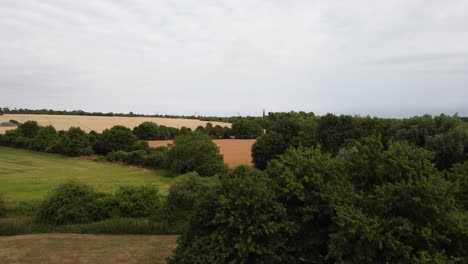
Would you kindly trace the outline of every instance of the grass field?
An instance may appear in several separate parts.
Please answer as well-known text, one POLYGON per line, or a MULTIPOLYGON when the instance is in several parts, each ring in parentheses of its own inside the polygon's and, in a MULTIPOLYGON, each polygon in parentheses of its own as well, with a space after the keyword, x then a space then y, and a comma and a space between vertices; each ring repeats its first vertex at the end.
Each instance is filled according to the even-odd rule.
MULTIPOLYGON (((252 164, 251 150, 252 146, 256 141, 255 139, 216 139, 212 141, 219 147, 220 151, 224 158, 225 163, 232 168, 241 165, 246 165, 251 166, 252 164)), ((149 145, 152 147, 168 146, 167 145, 172 143, 172 140, 157 140, 153 141, 149 141, 149 145)))
POLYGON ((13 203, 34 201, 43 199, 49 191, 59 184, 68 180, 76 180, 94 186, 97 190, 107 192, 113 192, 121 185, 139 185, 147 183, 153 183, 160 189, 161 193, 167 193, 168 190, 175 177, 164 176, 164 171, 156 171, 102 162, 93 161, 77 158, 72 158, 53 154, 43 153, 4 147, 0 147, 0 192, 5 198, 7 205, 13 203))
MULTIPOLYGON (((92 130, 99 132, 101 132, 105 129, 110 128, 116 125, 120 125, 128 127, 132 129, 137 126, 146 121, 150 121, 164 126, 179 128, 183 126, 193 129, 199 126, 204 126, 209 122, 193 119, 171 118, 141 117, 117 117, 95 116, 56 115, 43 115, 21 114, 5 114, 0 116, 0 122, 6 122, 12 119, 22 123, 31 120, 37 121, 41 125, 52 125, 58 130, 67 130, 71 127, 79 127, 88 132, 92 130)), ((211 122, 214 126, 218 125, 231 127, 231 123, 217 122, 211 122)), ((13 129, 10 127, 0 127, 0 133, 4 133, 6 130, 13 129)))
POLYGON ((171 255, 172 251, 176 246, 176 236, 131 235, 90 235, 68 234, 34 234, 32 235, 26 235, 7 237, 0 237, 0 262, 13 264, 60 263, 137 263, 166 263, 165 259, 171 255))

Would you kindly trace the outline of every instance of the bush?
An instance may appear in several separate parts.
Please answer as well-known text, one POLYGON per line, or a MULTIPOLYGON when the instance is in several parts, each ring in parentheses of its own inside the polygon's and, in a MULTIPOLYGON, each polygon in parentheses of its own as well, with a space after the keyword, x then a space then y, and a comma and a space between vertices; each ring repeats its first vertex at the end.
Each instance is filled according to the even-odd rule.
POLYGON ((222 172, 226 169, 224 164, 223 157, 219 152, 218 147, 211 140, 207 134, 199 132, 195 132, 187 135, 180 135, 174 139, 174 145, 169 148, 167 159, 169 169, 176 173, 185 173, 195 171, 204 176, 212 176, 218 173, 222 172))
POLYGON ((36 136, 32 139, 31 143, 31 147, 33 150, 40 151, 49 151, 58 143, 59 139, 58 133, 56 131, 54 127, 50 126, 46 126, 46 127, 41 128, 36 136))
POLYGON ((232 124, 232 134, 235 138, 242 139, 254 139, 262 135, 263 135, 263 128, 256 122, 252 120, 245 119, 241 119, 239 120, 235 120, 232 124))
POLYGON ((148 154, 144 157, 143 165, 144 167, 155 168, 164 168, 167 162, 167 151, 168 151, 167 147, 160 147, 155 149, 151 149, 148 154))
POLYGON ((38 133, 39 131, 39 126, 37 122, 35 121, 26 121, 26 122, 18 126, 18 129, 21 134, 25 137, 31 139, 35 137, 38 133))
MULTIPOLYGON (((42 204, 36 217, 39 222, 56 225, 78 223, 86 223, 104 218, 100 213, 100 208, 96 208, 96 200, 99 196, 92 188, 86 185, 71 181, 60 185, 55 189, 52 192, 46 200, 42 204)), ((102 212, 103 214, 107 214, 107 212, 102 212)))
POLYGON ((82 130, 80 128, 72 127, 61 137, 59 142, 56 146, 53 151, 62 154, 70 156, 82 156, 94 154, 93 153, 92 147, 89 136, 82 130))
POLYGON ((177 225, 186 227, 197 205, 210 189, 206 182, 196 173, 190 173, 178 177, 177 182, 170 187, 168 196, 167 196, 165 204, 157 217, 163 222, 171 225, 172 226, 177 225))
POLYGON ((125 217, 144 217, 149 216, 155 213, 158 208, 160 204, 160 198, 158 194, 158 190, 154 185, 150 185, 136 187, 134 186, 123 186, 119 188, 115 195, 115 200, 121 215, 125 217))
POLYGON ((126 151, 133 151, 137 142, 137 138, 132 132, 129 128, 122 126, 118 125, 113 127, 109 129, 104 130, 102 134, 97 137, 98 142, 97 143, 103 152, 102 154, 106 154, 113 151, 117 151, 121 150, 126 151))
POLYGON ((156 123, 150 122, 143 122, 143 123, 133 129, 133 133, 141 140, 152 140, 159 139, 159 127, 156 123))

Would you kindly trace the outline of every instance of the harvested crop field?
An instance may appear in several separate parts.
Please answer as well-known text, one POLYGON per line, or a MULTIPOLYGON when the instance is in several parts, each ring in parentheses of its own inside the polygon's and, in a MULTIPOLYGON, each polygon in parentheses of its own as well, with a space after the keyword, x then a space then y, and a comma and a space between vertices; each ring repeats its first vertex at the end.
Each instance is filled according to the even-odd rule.
MULTIPOLYGON (((256 140, 254 139, 218 139, 213 141, 219 148, 222 155, 223 153, 225 163, 230 167, 235 167, 241 165, 252 165, 251 150, 252 146, 256 140)), ((149 145, 152 147, 168 146, 167 145, 172 143, 172 140, 157 140, 153 141, 149 141, 149 145)))
POLYGON ((33 235, 26 235, 6 237, 0 237, 0 257, 1 263, 19 264, 54 263, 160 263, 166 263, 165 259, 171 255, 176 246, 176 236, 133 235, 92 235, 70 234, 35 234, 33 235))
MULTIPOLYGON (((92 130, 99 132, 116 125, 120 125, 128 127, 132 129, 144 122, 149 121, 153 122, 159 125, 164 125, 170 127, 180 128, 184 126, 188 128, 194 129, 201 125, 204 126, 209 122, 195 119, 169 118, 145 117, 120 117, 98 116, 65 115, 44 115, 22 114, 5 114, 0 116, 0 122, 7 122, 10 120, 15 120, 21 123, 31 120, 36 121, 41 125, 52 125, 58 130, 66 130, 72 127, 79 127, 88 132, 92 130)), ((215 126, 217 125, 231 127, 231 123, 219 122, 210 122, 215 126)), ((12 129, 12 127, 0 127, 0 133, 3 133, 7 130, 12 129)))

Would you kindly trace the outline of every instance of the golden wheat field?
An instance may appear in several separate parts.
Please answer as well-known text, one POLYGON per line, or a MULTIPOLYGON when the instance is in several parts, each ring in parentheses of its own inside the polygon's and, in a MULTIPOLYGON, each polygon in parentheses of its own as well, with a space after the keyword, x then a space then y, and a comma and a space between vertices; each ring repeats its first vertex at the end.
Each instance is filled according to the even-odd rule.
MULTIPOLYGON (((199 126, 204 126, 209 122, 193 119, 171 118, 143 117, 119 117, 97 116, 64 115, 44 115, 22 114, 5 114, 0 116, 0 122, 6 122, 10 120, 15 120, 21 123, 30 120, 36 121, 41 125, 52 125, 58 130, 66 130, 72 127, 79 127, 88 132, 93 130, 97 132, 101 132, 116 125, 122 125, 132 129, 144 122, 149 121, 165 126, 178 128, 185 127, 193 129, 199 126)), ((217 125, 230 127, 231 123, 217 122, 210 122, 215 126, 217 125)), ((10 127, 0 127, 0 133, 4 133, 6 130, 13 129, 10 127)))
MULTIPOLYGON (((216 139, 212 141, 219 147, 220 151, 224 158, 225 163, 232 168, 241 165, 245 165, 252 166, 251 149, 256 140, 254 139, 216 139)), ((172 140, 156 140, 152 141, 148 141, 150 146, 153 147, 167 146, 167 145, 172 143, 172 140)))

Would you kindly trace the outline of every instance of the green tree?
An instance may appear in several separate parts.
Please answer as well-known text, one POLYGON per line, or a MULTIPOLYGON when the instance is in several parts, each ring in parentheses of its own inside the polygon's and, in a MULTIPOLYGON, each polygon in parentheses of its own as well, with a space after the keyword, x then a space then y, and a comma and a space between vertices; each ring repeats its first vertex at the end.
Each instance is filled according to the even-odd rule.
POLYGON ((288 219, 291 224, 292 235, 287 242, 289 254, 295 256, 296 260, 308 263, 320 263, 327 254, 327 248, 329 237, 336 229, 332 220, 334 216, 334 206, 351 202, 355 199, 352 185, 345 180, 344 173, 340 164, 328 154, 322 154, 320 149, 300 147, 296 149, 288 149, 285 153, 269 163, 266 172, 275 183, 274 187, 280 201, 287 210, 288 219))
POLYGON ((95 201, 98 197, 98 195, 90 186, 75 182, 66 182, 56 187, 41 205, 37 214, 36 219, 40 222, 57 225, 63 224, 86 223, 96 220, 93 213, 96 211, 95 205, 95 201))
POLYGON ((68 131, 65 132, 63 136, 61 136, 59 142, 53 150, 55 152, 70 156, 84 156, 93 154, 92 146, 90 140, 89 136, 84 131, 79 128, 75 127, 71 127, 68 131))
POLYGON ((129 128, 122 126, 118 125, 108 129, 104 130, 102 134, 98 138, 98 143, 104 154, 111 152, 120 150, 127 151, 132 151, 134 148, 138 140, 136 136, 132 132, 129 128))
POLYGON ((263 135, 263 130, 261 126, 256 122, 254 120, 244 119, 241 119, 233 121, 232 126, 232 134, 235 138, 240 139, 254 139, 262 135, 263 135))
POLYGON ((191 220, 189 228, 179 239, 177 248, 169 263, 282 263, 289 261, 285 253, 286 242, 283 238, 287 235, 286 211, 276 200, 275 194, 272 190, 272 183, 264 173, 244 167, 240 167, 220 178, 220 186, 212 190, 200 201, 191 220))
POLYGON ((39 126, 37 122, 35 121, 27 121, 24 123, 19 125, 18 128, 19 132, 25 137, 31 139, 35 137, 38 134, 39 130, 39 126))
POLYGON ((37 151, 51 151, 59 141, 59 137, 57 132, 53 126, 47 126, 40 128, 40 129, 37 135, 38 136, 35 136, 31 142, 31 148, 37 151))
POLYGON ((154 140, 159 138, 159 127, 156 123, 150 122, 143 122, 143 123, 133 129, 133 133, 141 140, 154 140))
POLYGON ((169 149, 167 156, 168 168, 177 173, 185 173, 195 171, 204 176, 211 176, 224 171, 225 167, 223 157, 219 152, 218 147, 211 140, 207 134, 198 132, 179 136, 174 139, 174 144, 169 149))
POLYGON ((145 217, 154 214, 160 205, 160 198, 158 193, 158 189, 154 185, 136 186, 123 186, 119 188, 115 195, 115 200, 122 216, 131 217, 145 217))
POLYGON ((335 220, 339 228, 337 232, 331 235, 328 258, 329 262, 340 263, 413 263, 432 258, 449 260, 453 263, 462 262, 466 255, 465 245, 468 238, 466 222, 468 218, 467 212, 460 210, 455 200, 453 185, 436 174, 417 179, 384 184, 362 200, 357 206, 338 206, 335 220))

